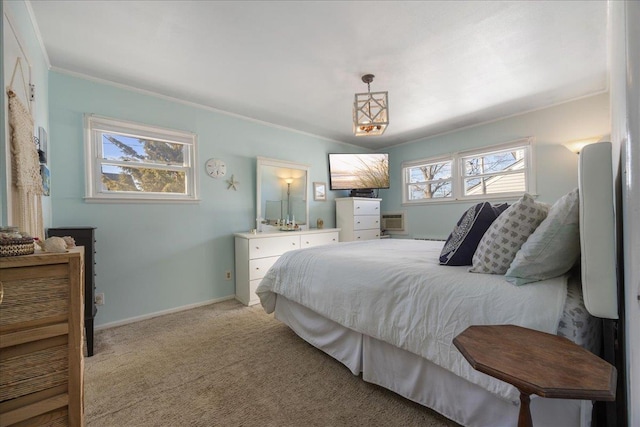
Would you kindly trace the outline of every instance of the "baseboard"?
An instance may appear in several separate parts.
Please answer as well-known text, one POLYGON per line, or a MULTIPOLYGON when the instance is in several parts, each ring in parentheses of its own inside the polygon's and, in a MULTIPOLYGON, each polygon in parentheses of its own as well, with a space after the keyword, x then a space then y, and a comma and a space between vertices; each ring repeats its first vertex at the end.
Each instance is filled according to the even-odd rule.
POLYGON ((133 317, 118 321, 103 324, 95 326, 94 330, 99 331, 97 330, 107 329, 149 319, 160 316, 187 310, 203 306, 234 299, 235 295, 225 297, 187 305, 186 305, 170 309, 147 314, 140 316, 133 317))

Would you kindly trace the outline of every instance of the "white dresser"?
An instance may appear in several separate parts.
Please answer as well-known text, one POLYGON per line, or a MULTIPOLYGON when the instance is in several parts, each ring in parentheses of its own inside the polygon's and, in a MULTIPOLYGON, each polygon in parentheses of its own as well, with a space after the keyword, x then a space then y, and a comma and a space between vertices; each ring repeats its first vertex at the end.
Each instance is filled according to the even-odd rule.
POLYGON ((336 199, 336 226, 340 228, 339 238, 341 242, 360 240, 380 239, 380 205, 381 199, 373 198, 348 197, 336 199))
POLYGON ((261 280, 268 270, 283 253, 291 250, 335 243, 339 242, 339 228, 330 229, 284 232, 256 233, 234 233, 235 240, 236 299, 246 305, 251 305, 259 303, 259 297, 254 293, 261 280))

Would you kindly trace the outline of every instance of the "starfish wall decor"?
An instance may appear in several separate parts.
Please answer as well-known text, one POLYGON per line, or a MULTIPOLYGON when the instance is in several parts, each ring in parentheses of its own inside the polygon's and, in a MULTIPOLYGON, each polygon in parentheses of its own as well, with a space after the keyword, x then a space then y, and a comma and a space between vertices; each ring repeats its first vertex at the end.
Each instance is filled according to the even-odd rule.
POLYGON ((232 189, 235 191, 237 191, 237 187, 239 184, 239 182, 235 180, 234 175, 232 175, 230 179, 226 181, 228 185, 227 190, 232 189))

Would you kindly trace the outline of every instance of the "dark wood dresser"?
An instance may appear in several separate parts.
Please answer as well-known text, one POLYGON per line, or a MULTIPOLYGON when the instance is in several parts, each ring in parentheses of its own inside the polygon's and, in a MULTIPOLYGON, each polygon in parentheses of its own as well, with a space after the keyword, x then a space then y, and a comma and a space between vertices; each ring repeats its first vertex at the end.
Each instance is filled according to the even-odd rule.
POLYGON ((84 246, 85 250, 84 265, 84 282, 84 321, 87 349, 87 356, 92 356, 94 352, 94 321, 97 311, 95 300, 95 234, 96 227, 88 226, 71 226, 69 227, 61 227, 49 228, 47 231, 47 237, 57 236, 60 237, 68 236, 73 237, 77 246, 84 246))

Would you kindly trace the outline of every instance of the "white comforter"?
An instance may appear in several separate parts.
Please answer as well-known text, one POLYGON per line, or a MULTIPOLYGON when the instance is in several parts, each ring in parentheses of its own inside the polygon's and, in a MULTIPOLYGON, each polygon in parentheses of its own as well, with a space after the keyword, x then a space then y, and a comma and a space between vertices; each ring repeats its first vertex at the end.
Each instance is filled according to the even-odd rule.
POLYGON ((419 355, 496 394, 515 402, 519 395, 515 388, 476 371, 469 365, 452 343, 453 338, 471 325, 492 324, 513 324, 555 334, 566 298, 567 278, 564 276, 523 286, 515 286, 505 281, 503 276, 467 272, 469 267, 451 267, 438 265, 438 257, 443 243, 402 239, 386 239, 343 243, 287 252, 270 269, 256 291, 267 313, 274 312, 277 294, 299 303, 346 327, 419 355))

